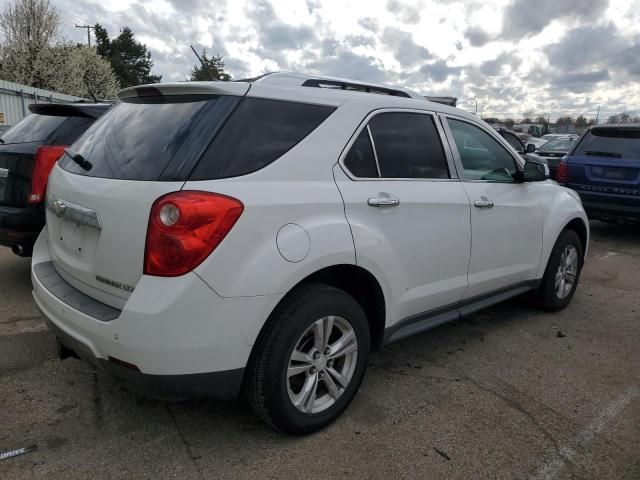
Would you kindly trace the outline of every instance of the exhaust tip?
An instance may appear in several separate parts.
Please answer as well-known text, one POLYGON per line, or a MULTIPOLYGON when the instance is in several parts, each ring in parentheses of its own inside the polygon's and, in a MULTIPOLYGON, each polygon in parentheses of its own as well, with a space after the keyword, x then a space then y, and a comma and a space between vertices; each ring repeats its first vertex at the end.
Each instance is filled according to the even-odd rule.
POLYGON ((25 250, 23 246, 18 244, 16 244, 11 247, 11 251, 16 255, 20 256, 24 256, 25 250))

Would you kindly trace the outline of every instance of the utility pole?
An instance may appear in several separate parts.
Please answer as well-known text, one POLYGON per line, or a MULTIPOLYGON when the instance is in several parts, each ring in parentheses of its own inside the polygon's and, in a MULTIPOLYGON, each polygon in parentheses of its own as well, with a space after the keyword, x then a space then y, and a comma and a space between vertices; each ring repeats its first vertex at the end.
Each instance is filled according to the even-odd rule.
POLYGON ((76 28, 80 28, 87 29, 87 36, 88 44, 89 48, 91 46, 90 31, 91 29, 95 29, 95 26, 85 25, 75 25, 76 28))
POLYGON ((599 114, 600 110, 600 105, 598 105, 596 118, 595 121, 596 126, 598 123, 599 114))
POLYGON ((475 113, 477 116, 478 107, 478 103, 476 99, 475 104, 475 113))

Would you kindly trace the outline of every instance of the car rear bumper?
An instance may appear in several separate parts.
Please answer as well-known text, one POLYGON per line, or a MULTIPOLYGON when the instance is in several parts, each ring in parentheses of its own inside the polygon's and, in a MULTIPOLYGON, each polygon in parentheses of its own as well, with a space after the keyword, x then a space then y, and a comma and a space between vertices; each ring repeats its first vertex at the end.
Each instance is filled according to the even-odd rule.
POLYGON ((122 310, 113 315, 88 314, 94 312, 116 310, 108 306, 102 310, 94 303, 99 303, 76 290, 60 277, 53 282, 42 277, 42 269, 37 266, 51 261, 48 252, 46 228, 35 245, 32 266, 33 297, 47 324, 58 340, 85 360, 116 378, 133 391, 158 399, 214 398, 229 399, 238 395, 251 349, 246 333, 254 328, 254 323, 264 321, 278 299, 270 297, 221 298, 193 273, 174 278, 142 277, 122 310))
POLYGON ((0 206, 0 245, 11 247, 15 245, 22 245, 26 252, 30 252, 40 232, 44 226, 45 219, 43 210, 41 206, 33 207, 18 207, 0 206))
POLYGON ((589 218, 602 219, 610 219, 629 220, 636 221, 640 220, 640 201, 637 197, 631 198, 627 198, 617 195, 615 196, 602 194, 584 193, 579 191, 583 206, 589 218))

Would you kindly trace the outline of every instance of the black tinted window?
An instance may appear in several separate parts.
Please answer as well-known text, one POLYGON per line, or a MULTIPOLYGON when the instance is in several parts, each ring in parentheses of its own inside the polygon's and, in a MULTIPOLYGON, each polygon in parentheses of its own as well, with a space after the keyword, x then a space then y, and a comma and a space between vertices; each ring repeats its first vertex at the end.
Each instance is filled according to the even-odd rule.
POLYGON ((65 154, 60 161, 61 167, 74 173, 96 177, 137 180, 184 180, 219 127, 237 102, 236 97, 187 95, 177 96, 140 97, 121 102, 114 106, 84 133, 73 146, 73 152, 81 155, 87 162, 84 169, 65 154))
POLYGON ((520 153, 524 152, 524 147, 523 145, 518 138, 518 137, 512 134, 508 133, 504 133, 503 136, 511 146, 513 148, 518 152, 520 153))
POLYGON ((37 114, 30 114, 0 137, 4 143, 18 143, 47 140, 69 117, 39 115, 37 114))
POLYGON ((640 128, 596 128, 590 130, 582 139, 572 154, 575 155, 596 156, 600 156, 625 159, 640 159, 640 128))
POLYGON ((71 145, 83 133, 88 129, 95 120, 96 119, 85 117, 66 117, 65 121, 61 123, 48 139, 48 143, 58 145, 71 145))
POLYGON ((502 145, 490 135, 481 129, 469 123, 451 119, 447 119, 464 169, 464 178, 475 180, 487 180, 509 182, 514 180, 513 176, 516 172, 516 165, 514 159, 502 145))
POLYGON ((398 113, 394 112, 379 114, 372 118, 369 124, 371 129, 382 178, 449 178, 449 173, 442 145, 431 115, 412 113, 398 113))
POLYGON ((344 164, 354 176, 366 178, 369 177, 379 177, 375 159, 368 132, 367 127, 361 131, 344 160, 344 164))
POLYGON ((332 107, 256 98, 244 98, 208 148, 191 175, 190 180, 202 180, 224 178, 247 174, 265 167, 283 155, 302 140, 325 120, 336 109, 332 107))

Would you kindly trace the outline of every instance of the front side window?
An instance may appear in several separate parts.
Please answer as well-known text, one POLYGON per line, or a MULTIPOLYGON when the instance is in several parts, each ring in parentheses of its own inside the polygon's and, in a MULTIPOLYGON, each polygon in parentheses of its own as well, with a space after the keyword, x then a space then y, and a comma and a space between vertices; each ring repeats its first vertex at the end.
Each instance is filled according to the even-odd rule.
POLYGON ((498 141, 478 127, 466 122, 447 118, 463 167, 463 178, 471 180, 484 180, 506 182, 512 182, 517 171, 514 159, 511 155, 498 141))

